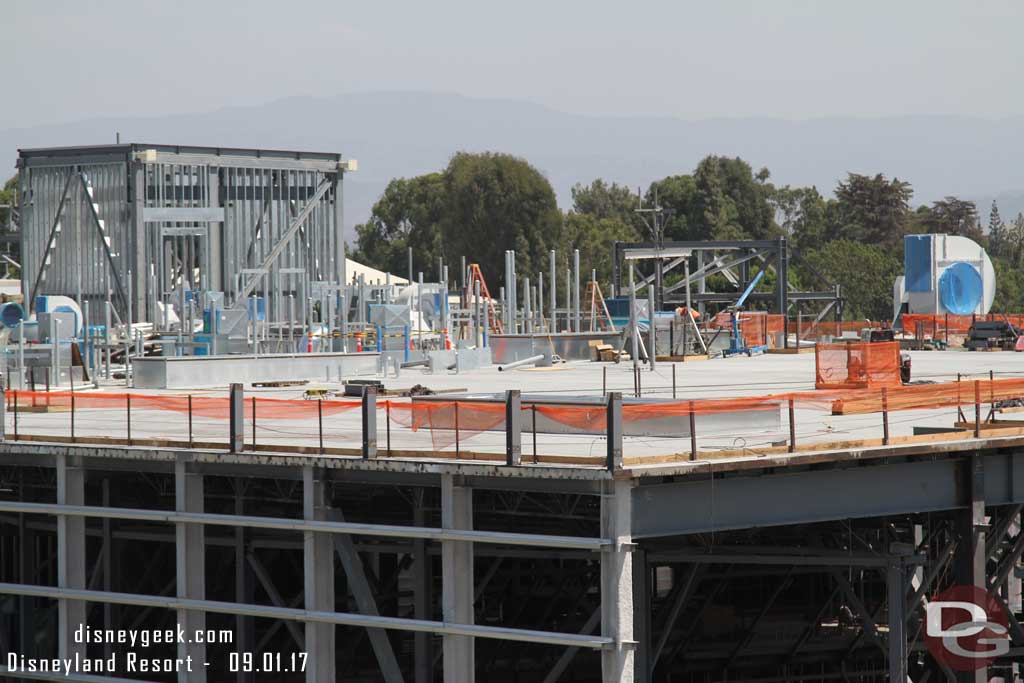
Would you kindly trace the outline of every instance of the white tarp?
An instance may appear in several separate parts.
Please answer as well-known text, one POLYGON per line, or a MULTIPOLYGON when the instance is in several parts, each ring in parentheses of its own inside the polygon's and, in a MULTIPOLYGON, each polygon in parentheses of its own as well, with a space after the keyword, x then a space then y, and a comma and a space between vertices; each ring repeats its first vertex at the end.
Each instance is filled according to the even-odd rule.
MULTIPOLYGON (((385 272, 360 263, 346 257, 346 279, 350 283, 361 275, 364 279, 367 285, 375 284, 384 285, 388 280, 389 274, 385 272)), ((398 285, 408 284, 410 282, 405 278, 390 274, 390 283, 398 285)))

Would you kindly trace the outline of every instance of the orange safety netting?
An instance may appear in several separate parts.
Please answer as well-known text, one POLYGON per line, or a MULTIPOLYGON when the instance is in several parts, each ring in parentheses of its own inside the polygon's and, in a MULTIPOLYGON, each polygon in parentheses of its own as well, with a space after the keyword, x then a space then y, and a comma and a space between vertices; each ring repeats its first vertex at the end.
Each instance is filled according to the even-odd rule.
MULTIPOLYGON (((224 397, 165 395, 153 395, 129 393, 85 392, 41 392, 10 390, 5 393, 8 408, 55 408, 70 409, 74 400, 75 409, 106 409, 129 410, 129 403, 131 411, 164 410, 213 419, 228 419, 230 415, 230 398, 224 397)), ((314 418, 319 414, 332 415, 356 408, 361 405, 359 401, 322 401, 300 400, 257 398, 250 397, 243 401, 244 418, 251 419, 255 410, 258 416, 275 419, 291 419, 314 418)))
POLYGON ((845 414, 877 412, 884 410, 892 411, 936 408, 1019 400, 1024 399, 1024 379, 986 379, 907 386, 897 388, 854 393, 837 399, 833 405, 834 412, 845 414))
POLYGON ((951 315, 911 314, 907 313, 902 316, 903 329, 905 333, 924 339, 931 338, 936 339, 942 337, 946 334, 967 334, 974 321, 1007 321, 1019 330, 1024 328, 1024 314, 1009 314, 963 315, 951 315))
MULTIPOLYGON (((878 328, 886 325, 868 320, 846 321, 839 322, 824 320, 816 322, 812 319, 792 319, 788 320, 788 332, 792 335, 799 333, 800 339, 815 339, 827 335, 835 337, 851 332, 859 335, 864 328, 878 328)), ((783 315, 754 311, 740 313, 739 327, 748 344, 772 344, 772 335, 784 333, 786 329, 783 315)), ((731 329, 732 321, 730 312, 720 312, 710 322, 711 329, 731 329)))
POLYGON ((501 404, 476 402, 438 401, 426 401, 402 403, 388 401, 383 404, 383 408, 394 423, 416 430, 429 428, 434 449, 442 449, 460 442, 484 431, 495 430, 505 422, 505 405, 501 404))
MULTIPOLYGON (((757 396, 685 400, 623 405, 622 418, 625 424, 647 420, 686 419, 690 416, 779 409, 787 404, 845 414, 937 408, 1024 399, 1024 379, 987 379, 905 386, 899 384, 899 354, 897 342, 819 345, 819 379, 823 358, 836 371, 827 390, 796 392, 757 396), (875 372, 857 370, 857 363, 865 363, 865 368, 886 368, 875 372)), ((504 429, 505 405, 500 401, 383 401, 377 403, 378 414, 396 425, 416 431, 428 429, 435 451, 456 445, 482 432, 504 429)), ((229 397, 189 396, 88 392, 52 392, 6 391, 6 403, 9 410, 39 407, 71 409, 73 396, 75 411, 92 409, 127 411, 129 395, 131 411, 161 410, 214 419, 229 419, 229 397)), ((246 420, 303 419, 313 421, 359 408, 361 401, 279 399, 247 397, 243 403, 246 420)), ((607 411, 604 404, 559 405, 523 403, 522 409, 562 425, 588 433, 601 434, 607 430, 607 411)))
POLYGON ((900 371, 900 347, 898 342, 848 342, 828 344, 820 343, 815 345, 816 367, 816 377, 815 386, 819 389, 853 389, 883 387, 897 387, 901 386, 900 371))

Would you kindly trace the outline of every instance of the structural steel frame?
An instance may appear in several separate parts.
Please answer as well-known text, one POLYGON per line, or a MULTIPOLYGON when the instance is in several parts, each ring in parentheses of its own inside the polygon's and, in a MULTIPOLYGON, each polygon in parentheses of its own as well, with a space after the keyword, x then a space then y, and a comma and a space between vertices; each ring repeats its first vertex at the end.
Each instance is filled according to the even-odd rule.
POLYGON ((791 302, 799 307, 805 302, 823 303, 819 318, 832 310, 837 320, 842 319, 843 301, 839 285, 833 285, 831 290, 813 291, 797 291, 788 284, 788 270, 792 255, 787 238, 781 237, 774 240, 723 240, 614 243, 612 253, 614 291, 622 291, 622 260, 654 260, 653 273, 642 275, 637 290, 653 282, 657 309, 662 311, 666 304, 697 304, 703 314, 707 303, 730 304, 751 284, 750 263, 759 262, 761 266, 775 271, 776 280, 773 292, 753 292, 748 297, 748 301, 768 303, 775 312, 784 315, 785 334, 788 338, 788 319, 791 302), (720 273, 736 288, 735 292, 707 292, 707 278, 720 273), (665 274, 682 264, 687 268, 683 279, 668 286, 663 285, 665 274), (696 270, 691 271, 689 261, 696 256, 696 270), (685 290, 685 296, 678 294, 669 297, 680 289, 685 290), (690 287, 697 284, 697 292, 690 293, 690 287))
MULTIPOLYGON (((55 503, 0 501, 0 513, 55 517, 57 524, 57 586, 0 583, 0 594, 56 599, 60 608, 59 653, 63 658, 77 651, 69 631, 84 619, 84 602, 178 610, 185 623, 201 624, 207 612, 267 618, 303 625, 310 661, 306 681, 334 680, 334 625, 361 626, 371 634, 382 629, 434 634, 444 640, 445 681, 473 681, 472 638, 484 638, 567 647, 547 680, 556 680, 580 648, 600 651, 604 681, 650 681, 661 657, 672 661, 691 638, 669 636, 699 582, 709 578, 701 567, 756 567, 785 569, 748 634, 734 647, 725 667, 744 652, 756 626, 801 568, 822 570, 864 622, 864 637, 888 654, 888 675, 905 680, 908 650, 886 645, 906 641, 915 629, 894 630, 893 623, 910 623, 922 597, 950 558, 961 580, 984 588, 1004 582, 1024 551, 1024 535, 1009 533, 1024 505, 1024 451, 991 448, 745 471, 714 463, 641 472, 522 465, 496 466, 350 458, 249 456, 167 449, 108 448, 0 442, 0 465, 55 469, 55 503), (578 633, 474 624, 473 550, 480 545, 600 557, 600 603, 578 633), (203 532, 209 526, 293 531, 303 535, 307 606, 288 606, 280 594, 272 606, 204 599, 203 532), (937 565, 913 550, 866 553, 829 553, 822 550, 748 547, 700 549, 678 541, 711 533, 930 513, 951 515, 964 542, 939 554, 937 565), (85 519, 150 521, 175 527, 178 595, 167 597, 102 590, 86 585, 85 519), (364 576, 360 581, 353 536, 441 542, 443 620, 433 622, 420 608, 412 619, 379 616, 364 576), (600 500, 600 533, 596 538, 474 529, 474 490, 540 491, 595 496, 600 500), (325 486, 331 482, 441 487, 441 527, 346 522, 324 497, 325 486), (298 483, 307 507, 301 519, 205 512, 202 491, 207 476, 238 478, 257 476, 298 483), (136 509, 84 504, 86 474, 91 471, 159 472, 174 477, 175 510, 136 509), (863 601, 840 568, 858 568, 885 576, 891 636, 878 635, 876 608, 863 601), (667 565, 693 566, 691 578, 678 584, 666 616, 650 621, 650 567, 667 565), (361 611, 336 613, 330 576, 338 552, 361 611), (985 516, 991 509, 1008 510, 997 524, 985 516), (652 628, 661 628, 654 648, 652 628), (985 568, 995 557, 995 571, 985 568)), ((386 680, 402 680, 387 640, 377 640, 374 648, 386 680)), ((707 606, 724 584, 719 581, 702 603, 707 606)))
MULTIPOLYGON (((30 306, 38 294, 71 294, 90 314, 92 325, 103 320, 103 304, 114 295, 115 312, 122 321, 154 321, 158 302, 183 284, 195 291, 224 291, 230 305, 254 292, 258 278, 239 278, 244 269, 267 269, 270 282, 281 283, 278 272, 302 272, 302 281, 289 292, 297 296, 309 292, 311 281, 340 283, 346 280, 342 212, 343 177, 346 167, 340 154, 132 143, 114 145, 20 150, 18 159, 21 214, 22 286, 30 306)), ((278 310, 282 296, 267 297, 268 314, 278 319, 288 312, 278 310)))

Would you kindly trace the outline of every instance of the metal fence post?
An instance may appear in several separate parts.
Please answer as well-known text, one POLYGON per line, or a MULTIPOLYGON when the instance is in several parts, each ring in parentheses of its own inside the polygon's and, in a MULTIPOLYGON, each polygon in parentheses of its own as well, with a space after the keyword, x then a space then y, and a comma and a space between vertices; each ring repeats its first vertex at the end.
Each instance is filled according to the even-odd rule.
POLYGON ((691 446, 691 461, 696 461, 698 458, 695 412, 694 402, 692 399, 689 403, 689 423, 691 446))
POLYGON ((980 393, 980 380, 974 380, 974 393, 975 413, 974 438, 980 438, 981 422, 980 393))
POLYGON ((790 439, 789 442, 789 452, 792 453, 796 451, 796 439, 795 414, 794 399, 789 397, 788 402, 789 432, 790 439))
POLYGON ((189 447, 192 448, 193 446, 193 424, 192 401, 192 396, 190 393, 187 398, 188 398, 188 431, 189 447))
POLYGON ((233 453, 241 453, 244 449, 244 424, 243 385, 240 383, 232 383, 230 386, 229 409, 229 451, 233 453))
POLYGON ((377 387, 372 385, 366 385, 362 397, 362 458, 367 459, 377 458, 377 387))
POLYGON ((609 471, 621 471, 623 467, 623 433, 622 396, 621 392, 610 392, 607 396, 607 412, 606 416, 607 428, 607 451, 606 466, 609 471))
POLYGON ((0 386, 0 441, 6 440, 6 398, 7 392, 0 386))
POLYGON ((888 402, 887 397, 887 390, 884 386, 881 390, 882 404, 883 428, 883 445, 889 445, 889 435, 888 402))
POLYGON ((129 392, 126 396, 126 419, 127 439, 127 443, 130 447, 132 445, 131 426, 131 395, 129 392))
POLYGON ((507 390, 505 398, 506 449, 506 465, 511 466, 517 466, 521 464, 522 449, 521 442, 522 429, 521 402, 521 390, 507 390))

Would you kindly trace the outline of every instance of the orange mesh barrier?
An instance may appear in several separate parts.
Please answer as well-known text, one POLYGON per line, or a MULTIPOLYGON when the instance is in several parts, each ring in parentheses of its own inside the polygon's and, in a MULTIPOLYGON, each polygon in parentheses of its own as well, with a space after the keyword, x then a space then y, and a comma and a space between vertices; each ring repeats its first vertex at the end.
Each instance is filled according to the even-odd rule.
POLYGON ((879 412, 884 408, 892 411, 936 408, 975 404, 977 388, 977 401, 984 404, 1024 398, 1024 379, 988 379, 906 386, 886 390, 885 395, 879 390, 853 393, 837 399, 833 405, 834 412, 845 414, 879 412))
MULTIPOLYGON (((1024 378, 975 380, 908 386, 899 385, 899 355, 897 343, 819 345, 818 371, 820 380, 823 368, 833 368, 826 390, 784 393, 762 396, 670 401, 622 407, 623 423, 651 420, 687 418, 691 414, 700 415, 779 409, 789 401, 802 407, 848 414, 937 408, 1024 399, 1024 378), (863 373, 856 363, 863 363, 863 373)), ((429 429, 433 450, 446 449, 483 432, 503 429, 505 410, 503 402, 379 400, 378 416, 414 432, 429 429)), ((75 410, 107 410, 114 416, 126 410, 129 395, 132 411, 168 411, 200 417, 228 420, 229 399, 225 397, 193 396, 190 404, 187 396, 89 392, 54 392, 6 391, 8 409, 54 408, 70 410, 73 395, 75 410)), ((313 425, 312 429, 303 424, 297 431, 280 433, 315 439, 317 418, 340 415, 360 407, 361 401, 278 399, 249 397, 244 402, 246 420, 267 420, 305 420, 313 425)), ((523 411, 532 411, 562 425, 594 435, 607 431, 605 405, 523 405, 523 411)), ((329 438, 358 439, 358 425, 333 423, 329 438)), ((263 428, 270 435, 275 429, 273 423, 263 428)), ((175 418, 169 428, 182 430, 175 418)), ((98 414, 88 421, 97 424, 98 414)), ((64 423, 52 423, 63 430, 64 423)))
POLYGON ((902 316, 902 323, 904 332, 915 337, 920 333, 922 339, 935 338, 940 338, 948 334, 966 335, 974 320, 983 321, 1007 321, 1019 330, 1024 328, 1024 314, 990 314, 974 316, 968 315, 948 315, 908 314, 902 316))
POLYGON ((878 342, 872 343, 849 342, 845 343, 827 344, 820 343, 815 346, 816 364, 816 389, 852 389, 882 387, 897 387, 901 386, 900 373, 900 348, 898 342, 878 342))
MULTIPOLYGON (((187 414, 191 410, 192 416, 219 419, 229 419, 230 399, 226 397, 193 396, 190 401, 189 396, 91 392, 52 392, 6 391, 7 406, 12 410, 16 401, 19 408, 70 408, 73 397, 76 409, 106 409, 127 410, 130 395, 132 411, 163 410, 187 414)), ((244 416, 248 419, 252 418, 254 406, 258 416, 270 419, 306 419, 315 418, 321 413, 326 416, 357 408, 362 404, 358 401, 322 401, 318 408, 317 401, 257 398, 255 404, 250 396, 243 401, 244 416)))
POLYGON ((415 431, 424 428, 430 429, 433 447, 439 450, 455 444, 482 432, 497 429, 505 420, 505 404, 482 403, 476 402, 423 401, 406 403, 387 402, 383 403, 383 409, 387 410, 391 420, 397 424, 408 427, 415 431))
MULTIPOLYGON (((795 335, 799 324, 800 339, 815 339, 827 335, 835 337, 852 332, 859 335, 864 328, 873 328, 888 327, 887 323, 862 320, 836 322, 832 320, 823 320, 816 322, 811 318, 804 317, 800 321, 792 317, 788 322, 788 334, 795 335)), ((772 343, 771 335, 784 333, 785 323, 782 315, 755 311, 740 313, 740 330, 749 344, 772 343)), ((709 329, 731 329, 731 315, 727 312, 719 312, 709 323, 709 329)))

